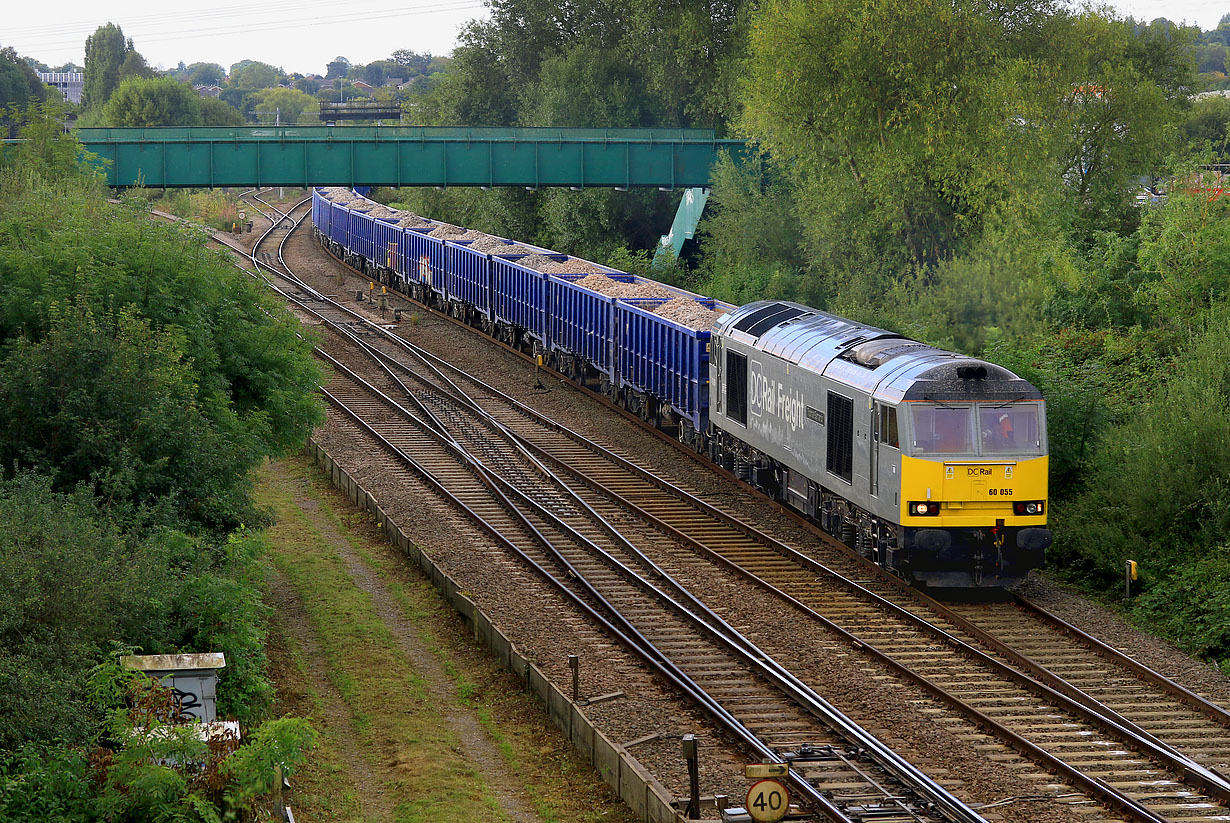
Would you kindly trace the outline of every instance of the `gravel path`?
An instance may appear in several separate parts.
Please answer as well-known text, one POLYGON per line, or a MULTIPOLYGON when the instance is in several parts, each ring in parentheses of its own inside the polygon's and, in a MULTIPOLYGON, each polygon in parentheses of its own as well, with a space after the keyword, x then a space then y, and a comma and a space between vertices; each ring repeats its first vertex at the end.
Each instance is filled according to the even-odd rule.
POLYGON ((322 538, 333 547, 355 585, 369 596, 377 616, 389 629, 414 671, 424 680, 437 708, 441 713, 439 718, 456 736, 466 759, 480 773, 499 805, 515 823, 540 823, 541 819, 533 810, 533 804, 501 755, 497 743, 482 729, 474 713, 461 708, 456 684, 431 650, 423 644, 416 626, 404 617, 387 588, 375 573, 359 556, 347 538, 338 531, 332 521, 322 515, 316 499, 299 489, 294 477, 280 464, 274 464, 270 472, 287 487, 296 489, 293 499, 322 538))
MULTIPOLYGON (((315 634, 312 622, 296 589, 281 572, 275 570, 270 576, 264 597, 265 603, 274 610, 274 620, 281 632, 297 649, 304 668, 285 673, 287 680, 297 680, 301 672, 307 677, 310 691, 318 698, 313 705, 310 701, 295 713, 301 716, 311 713, 313 721, 327 727, 337 742, 336 752, 347 772, 347 783, 355 788, 353 796, 365 821, 393 821, 393 805, 386 792, 384 779, 376 774, 362 754, 365 747, 354 725, 352 713, 328 675, 327 658, 315 634)), ((277 680, 279 695, 289 695, 302 689, 301 685, 277 680)))

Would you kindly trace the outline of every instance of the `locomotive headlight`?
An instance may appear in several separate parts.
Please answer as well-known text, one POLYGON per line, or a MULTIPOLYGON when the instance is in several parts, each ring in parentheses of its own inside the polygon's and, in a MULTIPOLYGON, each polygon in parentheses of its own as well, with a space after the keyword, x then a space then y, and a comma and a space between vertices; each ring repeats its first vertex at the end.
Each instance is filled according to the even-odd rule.
POLYGON ((923 516, 937 516, 940 510, 940 506, 938 502, 932 501, 921 501, 919 502, 910 502, 907 507, 907 512, 912 515, 923 516))
POLYGON ((1030 515, 1038 514, 1039 509, 1039 504, 1031 502, 1026 504, 1026 513, 1030 515))
POLYGON ((924 503, 919 503, 915 505, 915 514, 920 515, 926 515, 927 511, 927 505, 924 503))
POLYGON ((1044 514, 1045 510, 1045 501, 1018 501, 1013 504, 1014 513, 1019 516, 1035 516, 1044 514))

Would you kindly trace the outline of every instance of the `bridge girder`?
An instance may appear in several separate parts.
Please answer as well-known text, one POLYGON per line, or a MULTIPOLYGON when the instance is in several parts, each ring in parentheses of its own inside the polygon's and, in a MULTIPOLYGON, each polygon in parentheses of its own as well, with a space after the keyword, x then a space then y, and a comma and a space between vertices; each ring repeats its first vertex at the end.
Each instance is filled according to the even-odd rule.
POLYGON ((713 131, 694 129, 520 129, 378 126, 282 126, 274 127, 203 128, 79 129, 77 138, 104 163, 108 184, 116 188, 141 184, 150 187, 295 186, 386 186, 663 187, 675 189, 710 185, 710 169, 721 151, 741 159, 749 155, 743 141, 717 139, 713 131))

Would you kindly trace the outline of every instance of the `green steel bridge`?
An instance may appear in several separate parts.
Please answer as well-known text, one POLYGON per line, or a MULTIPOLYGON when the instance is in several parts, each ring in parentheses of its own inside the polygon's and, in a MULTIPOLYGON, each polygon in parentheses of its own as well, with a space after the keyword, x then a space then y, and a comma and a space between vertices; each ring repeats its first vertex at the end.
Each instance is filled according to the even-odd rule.
POLYGON ((150 187, 393 186, 653 187, 676 189, 708 186, 711 166, 722 151, 744 158, 748 149, 742 141, 717 139, 713 131, 697 129, 593 129, 366 126, 273 126, 222 128, 98 128, 77 130, 78 139, 103 162, 108 185, 118 188, 139 185, 150 187))

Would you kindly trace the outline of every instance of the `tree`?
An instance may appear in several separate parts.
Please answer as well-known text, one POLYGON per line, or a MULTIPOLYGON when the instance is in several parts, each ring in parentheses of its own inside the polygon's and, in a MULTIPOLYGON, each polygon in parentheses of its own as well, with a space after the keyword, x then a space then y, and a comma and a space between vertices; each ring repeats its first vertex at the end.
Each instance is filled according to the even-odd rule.
POLYGON ((194 86, 205 85, 220 85, 226 78, 226 71, 220 64, 196 62, 187 67, 187 77, 189 84, 194 86))
POLYGON ((506 71, 505 62, 497 52, 494 36, 489 28, 478 23, 470 23, 462 33, 458 47, 454 51, 454 63, 451 71, 445 73, 434 91, 431 105, 435 112, 435 122, 477 126, 507 126, 515 122, 517 102, 513 90, 516 85, 506 71))
POLYGON ((10 106, 24 107, 32 102, 43 102, 46 98, 46 87, 38 77, 36 73, 25 61, 20 58, 12 47, 0 48, 0 110, 10 106))
POLYGON ((129 49, 119 70, 118 76, 121 83, 130 77, 151 78, 156 77, 156 72, 150 68, 142 55, 131 48, 131 41, 129 41, 129 49))
POLYGON ((294 88, 310 95, 315 95, 322 86, 321 80, 314 78, 300 77, 295 80, 293 84, 294 88))
POLYGON ((1208 146, 1222 162, 1230 153, 1230 99, 1221 95, 1211 95, 1194 101, 1190 112, 1181 129, 1185 142, 1193 147, 1208 146))
POLYGON ((261 122, 272 122, 276 113, 282 124, 298 124, 305 114, 315 116, 319 110, 319 102, 310 95, 296 89, 272 88, 261 90, 253 95, 255 111, 265 116, 261 122))
MULTIPOLYGON (((196 234, 150 221, 138 202, 116 213, 98 193, 77 185, 50 192, 41 187, 24 194, 12 184, 0 206, 0 225, 32 242, 0 245, 0 340, 7 344, 0 440, 0 473, 18 467, 57 472, 56 482, 66 487, 86 481, 116 501, 138 506, 152 499, 169 501, 183 522, 200 528, 235 523, 246 516, 249 472, 262 455, 297 447, 319 413, 313 394, 317 372, 293 319, 281 311, 261 287, 207 250, 196 234), (101 211, 112 215, 100 223, 101 211)), ((126 81, 131 84, 176 83, 164 79, 126 81)))
POLYGON ((332 61, 327 64, 327 71, 325 79, 329 80, 346 77, 351 65, 349 60, 342 56, 338 56, 332 61))
POLYGON ((1142 27, 1088 13, 1073 19, 1067 37, 1057 38, 1059 61, 1072 81, 1061 103, 1057 124, 1064 139, 1060 143, 1062 173, 1078 218, 1077 231, 1083 236, 1107 226, 1134 225, 1136 214, 1130 202, 1142 176, 1150 176, 1175 145, 1176 129, 1192 83, 1194 69, 1188 33, 1164 22, 1142 27))
POLYGON ((373 62, 363 67, 363 80, 373 87, 378 87, 382 85, 387 77, 386 68, 381 62, 373 62))
POLYGON ((128 52, 127 44, 120 26, 109 22, 95 31, 86 41, 85 52, 84 82, 82 100, 83 108, 102 108, 120 83, 120 71, 128 52))
POLYGON ((86 164, 80 145, 72 135, 66 133, 63 127, 66 103, 54 96, 50 101, 33 104, 18 114, 23 123, 19 131, 20 142, 0 148, 0 169, 21 168, 24 172, 47 180, 67 178, 83 178, 96 183, 99 179, 97 169, 86 164))
POLYGON ((1227 47, 1219 43, 1206 43, 1197 47, 1196 54, 1196 70, 1201 73, 1217 73, 1226 74, 1227 47))
POLYGON ((200 98, 191 88, 170 78, 130 78, 122 83, 105 106, 103 112, 104 122, 113 127, 186 126, 201 125, 200 98))
POLYGON ((283 73, 281 69, 263 62, 246 60, 231 66, 229 82, 232 87, 245 91, 252 91, 272 87, 278 84, 280 77, 283 73))
POLYGON ((543 126, 574 127, 624 127, 653 124, 653 103, 646 98, 645 79, 635 67, 616 55, 604 50, 575 49, 546 59, 542 64, 539 83, 527 91, 520 115, 521 122, 543 126))
POLYGON ((243 126, 246 121, 242 113, 232 106, 218 98, 206 97, 199 97, 200 115, 200 126, 243 126))
MULTIPOLYGON (((745 109, 739 129, 766 150, 774 167, 786 171, 796 184, 805 235, 815 263, 831 283, 819 290, 835 294, 849 281, 851 272, 891 277, 957 254, 1008 199, 1015 199, 1021 209, 1045 202, 1048 178, 1044 165, 1047 134, 1026 124, 1042 121, 1053 86, 1035 70, 1037 21, 1049 13, 1048 1, 989 6, 970 0, 936 4, 918 0, 823 0, 819 3, 787 0, 761 9, 751 36, 750 70, 744 84, 745 109)), ((884 292, 888 283, 867 282, 868 293, 884 292)))
POLYGON ((626 16, 627 29, 620 52, 626 61, 629 54, 637 54, 637 59, 628 61, 645 77, 646 96, 655 102, 656 116, 663 126, 700 126, 721 129, 738 110, 738 81, 741 74, 751 12, 755 4, 741 0, 710 2, 706 0, 671 0, 662 6, 655 0, 635 0, 626 16))
POLYGON ((407 77, 425 73, 432 58, 429 53, 420 54, 404 49, 398 49, 392 53, 391 60, 408 71, 407 77))
POLYGON ((246 118, 252 116, 252 102, 254 91, 246 91, 232 87, 228 87, 223 89, 219 96, 219 100, 237 110, 246 118))

